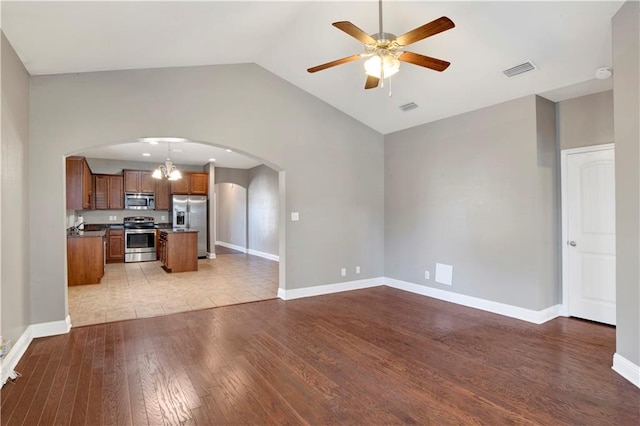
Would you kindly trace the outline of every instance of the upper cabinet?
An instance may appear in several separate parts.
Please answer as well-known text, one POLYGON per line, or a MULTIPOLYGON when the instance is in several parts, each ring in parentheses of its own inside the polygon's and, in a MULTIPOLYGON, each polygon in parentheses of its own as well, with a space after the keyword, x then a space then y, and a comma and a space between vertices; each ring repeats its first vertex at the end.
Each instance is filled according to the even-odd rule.
POLYGON ((94 175, 95 179, 95 209, 107 209, 120 210, 124 208, 123 183, 123 177, 119 175, 101 175, 94 175))
POLYGON ((88 210, 92 208, 93 198, 93 180, 91 171, 84 157, 74 156, 66 157, 66 206, 67 210, 88 210))
POLYGON ((209 175, 206 173, 189 173, 185 172, 180 180, 171 181, 171 194, 198 195, 208 195, 208 187, 209 175))
POLYGON ((170 187, 169 182, 165 179, 156 180, 155 205, 155 210, 170 210, 170 187))
POLYGON ((156 189, 156 180, 152 176, 152 171, 124 170, 124 193, 155 193, 156 189))

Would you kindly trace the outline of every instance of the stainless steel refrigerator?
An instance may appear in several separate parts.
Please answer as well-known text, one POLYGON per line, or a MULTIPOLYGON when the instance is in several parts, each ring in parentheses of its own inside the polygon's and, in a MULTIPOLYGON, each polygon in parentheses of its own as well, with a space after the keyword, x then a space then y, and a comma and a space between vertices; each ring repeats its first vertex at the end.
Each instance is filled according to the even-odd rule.
POLYGON ((198 257, 207 257, 207 216, 207 196, 181 195, 172 195, 172 220, 174 229, 188 229, 198 231, 198 257))

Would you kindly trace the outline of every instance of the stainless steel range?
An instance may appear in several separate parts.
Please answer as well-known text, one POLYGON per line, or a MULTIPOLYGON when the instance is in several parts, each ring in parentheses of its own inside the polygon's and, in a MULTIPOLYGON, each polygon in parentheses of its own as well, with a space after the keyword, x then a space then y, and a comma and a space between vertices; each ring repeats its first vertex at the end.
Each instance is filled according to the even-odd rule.
POLYGON ((153 217, 134 216, 136 217, 124 217, 125 244, 125 262, 133 262, 152 261, 156 260, 156 229, 153 217))

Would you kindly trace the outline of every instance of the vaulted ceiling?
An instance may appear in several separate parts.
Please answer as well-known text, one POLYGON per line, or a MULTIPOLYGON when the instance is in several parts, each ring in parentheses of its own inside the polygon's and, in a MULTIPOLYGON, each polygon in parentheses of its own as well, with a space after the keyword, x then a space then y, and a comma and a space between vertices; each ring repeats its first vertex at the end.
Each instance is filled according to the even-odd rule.
POLYGON ((331 26, 332 22, 349 20, 369 34, 378 33, 378 3, 369 0, 352 2, 331 1, 185 2, 2 2, 2 29, 30 73, 34 75, 110 70, 216 64, 255 63, 319 98, 383 134, 392 132, 530 94, 542 94, 553 101, 608 89, 612 80, 594 80, 595 69, 611 66, 611 42, 610 19, 623 3, 614 1, 442 2, 388 0, 383 2, 384 31, 399 35, 441 16, 448 16, 457 27, 411 45, 408 50, 449 61, 451 66, 441 73, 402 62, 399 73, 381 88, 364 91, 363 59, 313 74, 306 73, 309 67, 363 52, 363 44, 331 26), (502 71, 526 61, 532 61, 539 69, 508 79, 502 71), (417 103, 418 108, 403 113, 398 107, 409 102, 417 103))

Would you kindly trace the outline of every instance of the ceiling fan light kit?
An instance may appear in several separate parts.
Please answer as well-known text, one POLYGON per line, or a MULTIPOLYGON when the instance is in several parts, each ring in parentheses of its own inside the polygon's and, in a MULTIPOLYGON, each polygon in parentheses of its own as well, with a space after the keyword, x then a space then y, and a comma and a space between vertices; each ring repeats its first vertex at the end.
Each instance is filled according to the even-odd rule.
POLYGON ((379 87, 380 81, 390 77, 399 72, 400 62, 409 63, 441 72, 445 70, 450 64, 449 62, 423 55, 403 50, 406 46, 455 27, 454 23, 448 18, 444 16, 412 30, 398 37, 393 34, 383 32, 382 25, 382 0, 379 0, 379 30, 377 34, 369 35, 349 21, 334 22, 332 25, 363 43, 364 47, 364 53, 336 60, 310 68, 306 71, 313 73, 362 58, 368 58, 364 64, 366 78, 365 89, 379 87))

